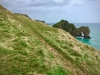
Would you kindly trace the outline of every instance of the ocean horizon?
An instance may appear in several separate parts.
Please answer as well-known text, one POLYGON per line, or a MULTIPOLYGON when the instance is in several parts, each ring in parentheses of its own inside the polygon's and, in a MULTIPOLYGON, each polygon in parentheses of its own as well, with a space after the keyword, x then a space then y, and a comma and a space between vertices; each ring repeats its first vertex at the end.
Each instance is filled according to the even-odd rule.
MULTIPOLYGON (((82 26, 88 26, 90 30, 90 35, 91 39, 77 38, 76 39, 80 41, 93 47, 98 50, 100 50, 100 23, 72 23, 78 28, 82 26)), ((46 23, 50 26, 51 26, 56 23, 46 23)))

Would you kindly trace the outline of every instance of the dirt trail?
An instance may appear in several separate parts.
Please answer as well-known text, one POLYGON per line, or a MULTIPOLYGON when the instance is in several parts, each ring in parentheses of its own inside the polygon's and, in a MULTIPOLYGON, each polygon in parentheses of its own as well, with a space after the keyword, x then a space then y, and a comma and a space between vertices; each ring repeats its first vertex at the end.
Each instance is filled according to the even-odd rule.
POLYGON ((74 74, 75 75, 84 75, 84 74, 79 68, 75 67, 75 66, 74 64, 74 68, 71 62, 65 58, 62 54, 57 51, 59 50, 57 50, 48 43, 45 39, 41 37, 43 35, 39 34, 40 33, 36 31, 35 28, 34 28, 30 25, 31 26, 27 25, 26 28, 27 26, 29 30, 30 30, 40 39, 41 43, 43 43, 45 47, 46 45, 46 47, 54 56, 55 57, 54 60, 58 63, 63 66, 63 69, 64 67, 66 71, 67 70, 68 72, 68 70, 74 74))

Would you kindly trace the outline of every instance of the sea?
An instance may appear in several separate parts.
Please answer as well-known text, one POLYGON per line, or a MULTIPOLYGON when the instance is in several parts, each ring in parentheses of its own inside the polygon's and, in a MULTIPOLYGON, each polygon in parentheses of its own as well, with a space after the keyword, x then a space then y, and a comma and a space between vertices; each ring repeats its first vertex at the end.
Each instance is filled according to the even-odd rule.
MULTIPOLYGON (((77 38, 76 39, 80 41, 93 47, 98 50, 100 50, 100 23, 72 23, 78 28, 82 26, 88 26, 90 30, 90 35, 91 39, 77 38)), ((46 24, 52 26, 54 23, 48 23, 46 24)))

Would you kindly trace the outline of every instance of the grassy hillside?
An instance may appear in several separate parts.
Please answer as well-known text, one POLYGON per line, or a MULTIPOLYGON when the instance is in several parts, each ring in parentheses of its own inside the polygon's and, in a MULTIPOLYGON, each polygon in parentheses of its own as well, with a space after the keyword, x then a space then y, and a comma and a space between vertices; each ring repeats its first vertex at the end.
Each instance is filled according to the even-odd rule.
POLYGON ((84 44, 80 42, 73 37, 68 33, 66 31, 48 26, 45 24, 40 22, 34 21, 29 18, 22 15, 17 15, 12 13, 6 9, 4 7, 0 6, 0 75, 99 75, 100 73, 100 51, 95 50, 94 48, 84 44))

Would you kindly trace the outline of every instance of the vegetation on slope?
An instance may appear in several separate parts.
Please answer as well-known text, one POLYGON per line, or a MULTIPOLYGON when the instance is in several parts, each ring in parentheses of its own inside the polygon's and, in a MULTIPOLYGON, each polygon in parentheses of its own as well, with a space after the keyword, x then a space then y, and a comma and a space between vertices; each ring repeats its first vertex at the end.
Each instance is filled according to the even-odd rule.
POLYGON ((1 6, 0 7, 0 49, 0 75, 39 75, 37 74, 46 75, 99 75, 100 73, 100 52, 89 46, 82 43, 78 41, 74 38, 68 33, 60 29, 55 28, 48 26, 43 23, 35 21, 32 20, 27 17, 20 15, 18 16, 12 13, 1 6))

